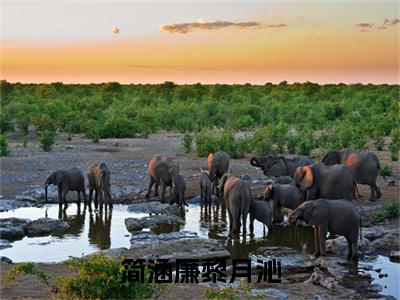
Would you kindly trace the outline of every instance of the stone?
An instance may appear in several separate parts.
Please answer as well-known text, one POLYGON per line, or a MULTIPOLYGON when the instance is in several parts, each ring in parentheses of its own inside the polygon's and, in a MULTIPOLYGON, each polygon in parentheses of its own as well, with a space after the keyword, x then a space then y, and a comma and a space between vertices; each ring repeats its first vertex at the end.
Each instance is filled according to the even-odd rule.
POLYGON ((3 239, 13 239, 20 238, 26 235, 26 226, 30 223, 30 219, 12 218, 5 218, 0 220, 0 238, 3 239))
POLYGON ((125 225, 128 231, 130 232, 139 231, 143 229, 142 221, 140 219, 132 218, 126 218, 125 221, 125 225))
POLYGON ((131 241, 130 239, 131 244, 145 244, 158 243, 161 241, 167 241, 184 239, 188 239, 199 238, 196 232, 184 231, 181 231, 177 232, 163 233, 158 235, 152 232, 139 232, 136 234, 132 234, 131 241))
POLYGON ((133 204, 128 206, 128 211, 130 212, 139 213, 160 214, 167 214, 180 215, 180 211, 179 207, 175 205, 171 205, 167 203, 161 203, 156 201, 152 201, 152 202, 133 204))
POLYGON ((396 262, 400 262, 400 251, 391 251, 389 257, 390 257, 390 261, 396 262))
POLYGON ((0 239, 0 250, 12 247, 12 246, 9 241, 4 239, 0 239))
POLYGON ((395 185, 395 180, 391 178, 387 180, 387 186, 395 186, 396 184, 395 185))
MULTIPOLYGON (((340 236, 334 239, 330 239, 326 240, 326 250, 329 254, 330 253, 336 254, 342 256, 347 256, 348 252, 348 245, 347 241, 344 236, 340 236)), ((363 253, 364 254, 370 254, 375 251, 375 249, 372 244, 368 239, 363 239, 362 241, 358 240, 358 246, 359 254, 363 253)))
POLYGON ((129 218, 125 219, 125 224, 127 228, 127 230, 131 232, 143 230, 141 229, 145 228, 149 228, 151 229, 159 226, 163 224, 175 225, 181 225, 185 224, 184 220, 181 218, 175 215, 153 215, 155 216, 145 217, 140 219, 134 218, 129 218))
POLYGON ((289 299, 288 294, 278 289, 272 288, 262 289, 254 288, 252 289, 251 290, 251 294, 254 296, 265 296, 269 298, 276 299, 284 300, 289 299))
POLYGON ((7 257, 3 256, 1 256, 0 259, 0 261, 10 264, 12 264, 13 263, 11 259, 7 257))
POLYGON ((111 258, 117 258, 124 257, 126 252, 128 249, 124 247, 119 247, 121 248, 115 248, 103 250, 100 250, 85 256, 83 257, 89 257, 103 253, 106 257, 111 258))
POLYGON ((28 236, 47 234, 55 232, 62 232, 69 228, 69 224, 63 221, 58 219, 44 218, 40 218, 29 223, 26 227, 26 232, 28 236))
POLYGON ((385 234, 382 236, 376 239, 372 242, 373 247, 378 251, 384 252, 386 253, 390 253, 390 251, 398 251, 400 248, 399 242, 400 234, 400 230, 398 227, 397 229, 387 230, 385 234))
POLYGON ((32 206, 28 203, 23 201, 15 200, 4 200, 0 201, 0 212, 6 212, 4 211, 14 210, 21 207, 25 207, 32 206))
POLYGON ((337 282, 335 281, 333 277, 327 276, 320 268, 316 267, 315 267, 313 272, 310 277, 308 281, 316 285, 319 285, 332 291, 336 290, 337 286, 337 282))
POLYGON ((176 262, 176 259, 211 259, 222 258, 220 259, 228 258, 230 254, 223 244, 217 241, 218 240, 200 238, 190 239, 171 240, 167 241, 160 241, 155 244, 134 244, 126 253, 126 258, 160 259, 168 259, 172 262, 176 262))

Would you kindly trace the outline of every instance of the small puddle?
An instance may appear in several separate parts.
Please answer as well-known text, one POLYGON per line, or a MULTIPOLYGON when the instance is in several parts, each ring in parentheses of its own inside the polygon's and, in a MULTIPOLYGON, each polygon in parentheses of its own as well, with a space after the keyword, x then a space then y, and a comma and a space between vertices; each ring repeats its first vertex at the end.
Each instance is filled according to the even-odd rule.
MULTIPOLYGON (((0 256, 7 256, 15 262, 29 261, 36 262, 56 262, 66 260, 70 256, 78 257, 92 253, 99 250, 122 247, 129 248, 131 235, 126 229, 124 221, 127 217, 141 218, 149 215, 145 213, 132 213, 127 211, 127 205, 114 205, 112 211, 94 212, 90 213, 82 204, 80 210, 76 204, 70 204, 66 210, 60 210, 58 204, 49 204, 42 207, 26 207, 0 213, 0 219, 10 217, 25 218, 33 220, 44 217, 64 219, 71 226, 63 233, 40 237, 27 237, 12 242, 12 247, 0 250, 0 256)), ((281 260, 283 265, 292 265, 309 260, 309 254, 314 253, 313 229, 306 227, 276 226, 269 232, 261 223, 254 221, 254 234, 251 236, 248 223, 246 236, 241 235, 233 239, 228 235, 228 218, 226 210, 217 205, 209 207, 191 203, 182 217, 185 219, 186 224, 182 226, 163 225, 152 230, 159 235, 159 233, 183 230, 196 232, 200 238, 210 238, 218 240, 225 244, 231 254, 231 258, 253 258, 251 260, 275 258, 281 260)), ((388 295, 399 296, 397 281, 399 277, 399 265, 391 262, 387 257, 377 256, 375 257, 367 257, 359 262, 359 269, 370 273, 375 282, 383 287, 382 294, 388 295), (379 274, 373 269, 382 268, 381 274, 388 274, 388 276, 379 278, 379 274)))

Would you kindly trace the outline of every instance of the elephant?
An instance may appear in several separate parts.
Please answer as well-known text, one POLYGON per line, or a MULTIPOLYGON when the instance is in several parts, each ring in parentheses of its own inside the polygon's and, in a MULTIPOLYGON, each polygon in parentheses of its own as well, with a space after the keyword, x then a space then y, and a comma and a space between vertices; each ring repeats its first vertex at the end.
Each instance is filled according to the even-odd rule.
POLYGON ((94 190, 95 194, 95 209, 99 208, 98 207, 98 203, 100 203, 100 210, 103 206, 103 200, 107 203, 111 209, 113 205, 112 202, 111 186, 110 181, 111 173, 109 169, 105 163, 97 163, 92 165, 87 169, 87 173, 89 188, 89 205, 91 205, 91 201, 94 190))
POLYGON ((173 204, 175 201, 182 209, 184 206, 188 206, 185 199, 186 183, 184 177, 180 174, 174 174, 172 178, 173 195, 173 199, 171 199, 170 204, 173 204))
POLYGON ((294 177, 294 174, 297 167, 302 166, 311 165, 312 161, 311 157, 305 156, 298 156, 290 159, 283 156, 273 156, 269 155, 266 157, 261 157, 253 156, 250 160, 250 164, 256 167, 261 168, 265 176, 276 176, 274 177, 283 176, 287 176, 294 177))
POLYGON ((84 177, 81 171, 77 168, 73 168, 68 170, 58 170, 51 173, 48 177, 45 182, 45 200, 47 201, 48 195, 48 186, 52 184, 58 186, 58 196, 60 206, 63 202, 66 206, 67 202, 66 197, 69 191, 77 191, 78 197, 78 205, 80 202, 80 194, 82 192, 85 204, 88 202, 86 197, 84 177))
POLYGON ((211 204, 211 193, 212 185, 210 177, 207 171, 206 171, 202 169, 201 170, 199 181, 201 196, 202 201, 204 198, 205 202, 206 203, 211 204))
POLYGON ((292 225, 298 220, 302 220, 309 224, 314 226, 315 256, 325 256, 326 254, 325 245, 326 235, 328 231, 332 234, 342 235, 346 238, 348 245, 348 259, 357 260, 358 256, 357 244, 358 242, 358 233, 362 239, 361 228, 361 220, 360 215, 356 207, 350 202, 345 199, 330 200, 324 199, 319 199, 314 201, 307 201, 303 203, 289 215, 289 221, 292 225))
POLYGON ((246 183, 230 173, 225 173, 222 177, 218 190, 223 197, 228 213, 230 226, 230 230, 233 234, 237 234, 240 232, 241 220, 242 218, 243 234, 245 234, 246 230, 246 224, 247 216, 250 210, 251 195, 251 191, 249 187, 246 183))
POLYGON ((291 184, 293 182, 293 178, 289 176, 280 176, 276 178, 275 178, 272 184, 291 184))
POLYGON ((297 208, 301 204, 302 200, 301 192, 298 187, 290 184, 272 184, 267 186, 265 190, 263 199, 268 202, 272 199, 273 213, 273 219, 274 223, 279 223, 283 221, 283 218, 281 212, 281 207, 287 208, 293 210, 297 208))
POLYGON ((153 184, 155 184, 155 197, 159 195, 158 190, 159 184, 161 187, 161 202, 164 202, 166 186, 170 186, 170 196, 172 200, 172 177, 179 174, 179 165, 170 158, 158 156, 154 156, 150 161, 149 166, 150 181, 149 184, 148 191, 145 196, 145 198, 149 198, 153 184))
POLYGON ((377 176, 381 168, 380 162, 378 158, 375 154, 371 152, 365 151, 358 152, 351 149, 346 149, 339 151, 330 151, 323 157, 322 162, 326 165, 343 164, 351 169, 355 178, 356 183, 369 185, 371 189, 370 201, 374 201, 382 196, 381 192, 379 188, 376 183, 377 176))
POLYGON ((254 221, 255 219, 268 227, 268 231, 272 231, 272 213, 269 205, 267 202, 260 200, 256 200, 252 199, 250 202, 250 231, 254 233, 254 221))
POLYGON ((223 151, 218 151, 216 154, 210 153, 208 157, 208 169, 210 178, 213 184, 212 185, 212 193, 214 192, 218 195, 218 191, 213 191, 218 188, 218 182, 221 177, 227 172, 228 172, 230 164, 229 156, 223 151))
POLYGON ((299 187, 302 193, 302 197, 304 201, 318 199, 318 198, 337 199, 346 199, 350 201, 355 197, 355 189, 356 183, 352 171, 347 166, 339 165, 327 166, 320 163, 309 166, 298 167, 294 177, 294 181, 297 187, 299 187))

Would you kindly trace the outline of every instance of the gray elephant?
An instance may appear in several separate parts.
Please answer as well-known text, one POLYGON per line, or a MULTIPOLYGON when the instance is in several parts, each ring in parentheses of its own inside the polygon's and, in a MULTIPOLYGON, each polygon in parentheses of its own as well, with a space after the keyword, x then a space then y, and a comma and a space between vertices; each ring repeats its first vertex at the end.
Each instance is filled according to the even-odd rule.
POLYGON ((173 195, 172 184, 172 177, 179 174, 179 165, 170 158, 158 156, 154 156, 150 161, 149 166, 150 181, 149 184, 148 191, 144 197, 149 198, 153 184, 155 184, 155 191, 154 195, 155 197, 159 195, 158 189, 161 185, 161 194, 160 198, 163 203, 165 199, 165 191, 167 186, 171 187, 170 188, 170 198, 172 199, 173 195))
POLYGON ((243 181, 229 173, 226 173, 222 176, 220 184, 218 188, 220 195, 222 195, 228 212, 230 226, 230 230, 233 234, 237 234, 240 232, 241 220, 242 218, 243 234, 245 234, 246 230, 246 224, 247 216, 249 212, 250 208, 251 196, 251 191, 248 185, 243 181))
POLYGON ((109 169, 105 163, 97 163, 90 166, 87 171, 87 174, 89 186, 89 206, 91 203, 92 196, 94 190, 95 194, 95 209, 99 208, 98 207, 98 203, 100 203, 100 210, 103 206, 103 200, 105 200, 106 204, 112 207, 112 201, 111 186, 110 181, 111 173, 109 169))
POLYGON ((273 184, 267 186, 264 192, 264 200, 268 202, 272 199, 273 213, 273 219, 274 223, 279 223, 283 221, 283 217, 281 211, 281 207, 287 208, 293 210, 297 208, 301 204, 302 200, 301 192, 298 187, 290 184, 273 184))
POLYGON ((299 156, 292 158, 287 158, 283 156, 272 156, 270 155, 266 157, 261 157, 253 156, 250 161, 250 165, 260 168, 263 172, 265 176, 288 176, 293 177, 296 169, 300 166, 312 165, 312 161, 311 157, 305 156, 299 156))
POLYGON ((307 201, 303 203, 289 215, 289 220, 293 225, 298 220, 302 220, 309 224, 314 226, 315 256, 326 256, 325 246, 326 236, 328 230, 331 234, 342 235, 346 238, 348 245, 348 259, 358 260, 358 251, 357 247, 359 230, 361 239, 361 219, 356 207, 350 202, 345 199, 333 200, 319 199, 314 201, 307 201))
POLYGON ((355 178, 356 183, 369 185, 371 189, 370 199, 368 200, 373 201, 381 197, 381 192, 379 188, 376 183, 377 176, 381 168, 380 162, 378 158, 374 153, 366 151, 357 152, 350 149, 345 149, 340 151, 331 151, 326 154, 322 160, 322 162, 326 165, 343 164, 351 169, 355 178))
POLYGON ((69 191, 77 191, 78 197, 78 204, 81 201, 80 194, 83 193, 84 202, 87 203, 85 188, 84 177, 81 171, 77 168, 73 168, 68 170, 58 170, 51 173, 48 177, 45 182, 45 199, 47 202, 48 194, 48 185, 58 185, 58 192, 59 204, 61 205, 62 203, 67 204, 66 197, 69 191))
POLYGON ((268 227, 268 228, 269 233, 272 229, 272 212, 270 207, 268 203, 264 201, 260 200, 256 200, 252 199, 250 203, 250 231, 254 233, 254 220, 256 220, 262 223, 268 227))
POLYGON ((178 203, 176 204, 182 208, 185 206, 188 206, 185 199, 186 185, 186 183, 184 177, 180 174, 174 174, 172 177, 173 196, 173 200, 172 198, 169 204, 178 203))
POLYGON ((300 189, 302 193, 302 197, 304 201, 318 199, 318 198, 337 199, 346 199, 351 201, 355 196, 355 189, 356 183, 352 171, 347 167, 343 165, 338 165, 328 166, 319 163, 308 166, 299 167, 296 171, 294 178, 294 181, 300 189))
POLYGON ((276 178, 275 178, 272 184, 291 184, 293 182, 293 178, 289 176, 280 176, 276 178))
POLYGON ((201 169, 200 178, 199 176, 199 181, 201 196, 201 200, 205 199, 205 203, 211 204, 211 194, 212 185, 210 177, 207 171, 201 169))
POLYGON ((228 173, 230 163, 229 158, 229 156, 223 151, 218 151, 216 154, 210 153, 208 157, 208 169, 210 178, 213 184, 212 185, 212 192, 217 194, 218 196, 219 192, 214 190, 218 188, 218 182, 227 171, 228 173))

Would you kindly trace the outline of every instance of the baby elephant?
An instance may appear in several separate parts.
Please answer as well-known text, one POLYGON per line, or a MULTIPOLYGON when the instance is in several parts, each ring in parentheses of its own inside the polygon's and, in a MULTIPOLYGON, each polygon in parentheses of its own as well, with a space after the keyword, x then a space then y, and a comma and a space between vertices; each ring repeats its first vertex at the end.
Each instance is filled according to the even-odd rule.
POLYGON ((268 202, 272 199, 273 207, 273 217, 274 223, 279 223, 283 221, 283 218, 281 212, 281 207, 287 208, 293 210, 299 206, 302 201, 301 191, 295 186, 290 184, 272 184, 267 186, 264 192, 264 200, 268 202))
POLYGON ((228 213, 230 224, 230 230, 233 234, 237 234, 240 232, 241 220, 242 218, 243 234, 244 234, 246 230, 246 224, 247 216, 250 210, 251 192, 249 186, 245 182, 234 176, 229 173, 225 173, 222 177, 218 190, 223 197, 228 213))
POLYGON ((60 206, 63 202, 67 204, 66 197, 69 191, 77 191, 78 195, 78 203, 80 203, 80 193, 82 193, 86 204, 87 200, 85 190, 84 177, 81 171, 77 168, 73 168, 68 170, 61 170, 55 171, 49 175, 45 182, 45 199, 47 203, 48 186, 52 184, 58 186, 58 196, 60 206))
POLYGON ((89 192, 89 205, 91 205, 91 201, 94 190, 95 192, 95 209, 99 208, 98 207, 98 203, 100 203, 100 208, 102 210, 103 198, 107 204, 112 208, 112 199, 110 181, 110 177, 111 173, 106 164, 104 163, 98 163, 90 166, 87 171, 88 172, 89 192))
POLYGON ((335 200, 317 199, 319 200, 307 201, 303 203, 289 215, 289 221, 293 224, 298 220, 303 220, 309 224, 314 226, 315 254, 316 257, 326 255, 325 245, 326 235, 328 231, 332 234, 342 235, 346 238, 348 245, 348 259, 357 260, 358 258, 357 244, 359 231, 361 239, 361 220, 359 212, 353 204, 349 201, 344 199, 335 200))
POLYGON ((199 180, 201 196, 201 200, 203 200, 204 199, 206 204, 211 204, 211 193, 212 185, 210 177, 207 171, 201 169, 200 177, 199 180))
POLYGON ((172 205, 175 201, 182 209, 184 206, 188 206, 186 202, 185 197, 186 185, 184 177, 181 174, 177 174, 172 177, 173 197, 170 202, 172 205))
POLYGON ((268 231, 270 232, 272 228, 272 213, 269 205, 267 202, 260 200, 256 200, 252 199, 250 203, 250 232, 254 232, 254 221, 255 219, 268 227, 268 231))

